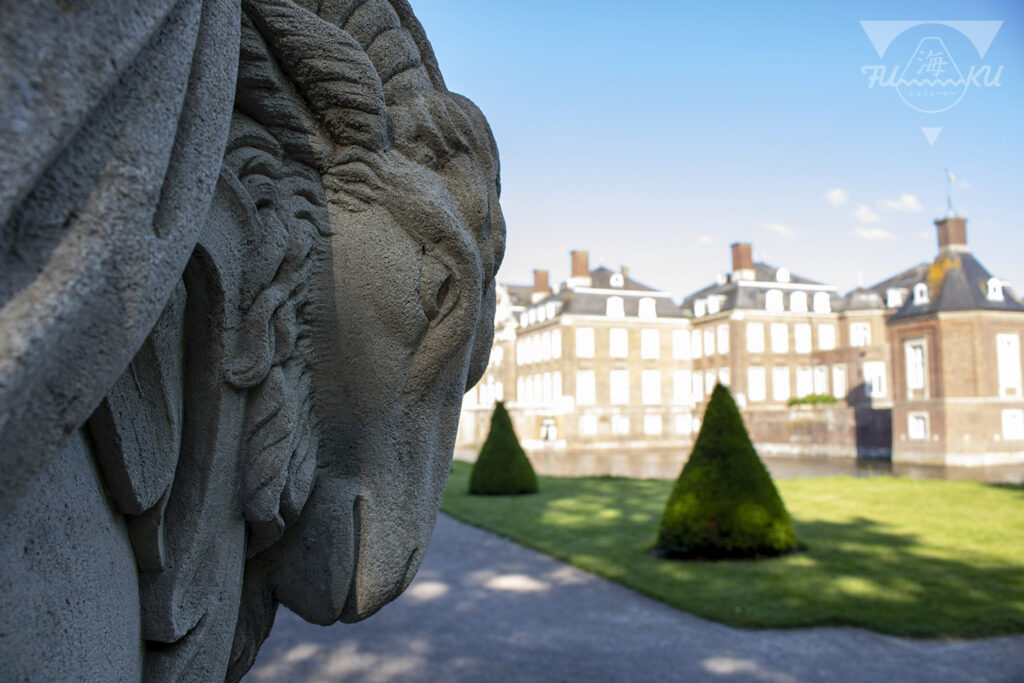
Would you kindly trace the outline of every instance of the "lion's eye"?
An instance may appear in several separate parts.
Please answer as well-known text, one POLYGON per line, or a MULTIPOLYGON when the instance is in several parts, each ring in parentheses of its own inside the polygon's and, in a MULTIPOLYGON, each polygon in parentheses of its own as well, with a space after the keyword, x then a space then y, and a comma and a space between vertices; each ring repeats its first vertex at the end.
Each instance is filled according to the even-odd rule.
POLYGON ((456 275, 441 261, 432 255, 423 255, 420 280, 420 294, 421 304, 428 319, 433 323, 439 321, 451 311, 457 301, 459 293, 459 284, 456 275))

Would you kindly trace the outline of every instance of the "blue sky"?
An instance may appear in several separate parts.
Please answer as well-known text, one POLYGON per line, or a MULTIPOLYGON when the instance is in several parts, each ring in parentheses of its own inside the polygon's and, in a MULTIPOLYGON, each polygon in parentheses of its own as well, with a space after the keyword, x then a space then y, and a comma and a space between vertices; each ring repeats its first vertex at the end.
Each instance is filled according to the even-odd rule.
POLYGON ((971 249, 988 268, 1024 291, 1024 132, 1024 2, 786 2, 663 2, 415 0, 413 5, 432 42, 449 88, 473 99, 488 115, 502 158, 502 201, 510 239, 500 281, 529 283, 532 268, 551 268, 553 279, 565 279, 570 249, 590 249, 592 265, 628 265, 636 278, 683 296, 730 269, 729 242, 752 241, 756 258, 849 290, 861 279, 868 285, 936 254, 933 219, 945 212, 944 167, 955 173, 954 205, 967 219, 971 249), (940 35, 963 72, 972 64, 1003 65, 999 87, 970 88, 956 105, 942 113, 920 112, 904 103, 894 88, 869 88, 862 65, 904 65, 921 36, 940 35), (897 38, 881 60, 859 21, 894 20, 1000 20, 1004 22, 982 59, 963 36, 944 28, 922 27, 897 38), (932 147, 920 127, 943 127, 932 147))

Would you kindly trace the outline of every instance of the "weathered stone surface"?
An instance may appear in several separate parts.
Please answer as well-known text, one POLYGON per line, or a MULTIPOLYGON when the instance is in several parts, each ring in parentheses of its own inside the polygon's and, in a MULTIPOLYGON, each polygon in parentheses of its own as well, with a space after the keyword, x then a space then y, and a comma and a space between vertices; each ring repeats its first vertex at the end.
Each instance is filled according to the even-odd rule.
POLYGON ((405 0, 318 2, 283 0, 131 2, 104 0, 85 4, 0 2, 0 307, 0 662, 26 679, 192 680, 237 679, 249 666, 272 623, 278 600, 317 624, 363 619, 399 594, 412 579, 432 531, 448 469, 463 391, 480 377, 490 348, 496 271, 504 249, 496 148, 484 118, 468 100, 447 91, 428 42, 405 0))

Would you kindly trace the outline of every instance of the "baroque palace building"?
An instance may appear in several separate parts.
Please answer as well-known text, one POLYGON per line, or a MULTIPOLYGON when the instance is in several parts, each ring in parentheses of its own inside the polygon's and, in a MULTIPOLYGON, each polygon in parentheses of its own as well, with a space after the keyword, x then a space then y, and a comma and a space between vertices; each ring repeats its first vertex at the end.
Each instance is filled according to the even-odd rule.
POLYGON ((686 456, 715 382, 730 386, 761 454, 891 458, 895 462, 967 466, 1024 462, 1024 396, 1021 379, 1024 306, 1008 286, 986 270, 967 248, 965 218, 952 216, 936 220, 939 250, 932 263, 921 263, 879 283, 840 295, 836 288, 754 260, 750 243, 732 244, 732 270, 675 305, 669 293, 634 281, 627 269, 589 268, 587 251, 571 252, 571 277, 552 289, 547 270, 535 270, 533 286, 499 286, 494 347, 484 379, 465 396, 457 444, 461 448, 477 447, 486 435, 494 401, 504 399, 526 450, 556 458, 560 449, 618 450, 673 449, 686 456), (835 405, 790 405, 812 394, 836 397, 835 405))

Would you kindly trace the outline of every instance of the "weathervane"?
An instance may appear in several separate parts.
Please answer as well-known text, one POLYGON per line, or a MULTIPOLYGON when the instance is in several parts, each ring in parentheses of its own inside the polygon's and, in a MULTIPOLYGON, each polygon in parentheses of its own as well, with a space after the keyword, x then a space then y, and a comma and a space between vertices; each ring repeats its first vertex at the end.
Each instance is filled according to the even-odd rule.
POLYGON ((952 189, 955 178, 954 174, 946 167, 944 171, 946 175, 946 188, 947 210, 947 216, 956 216, 952 201, 952 189))

